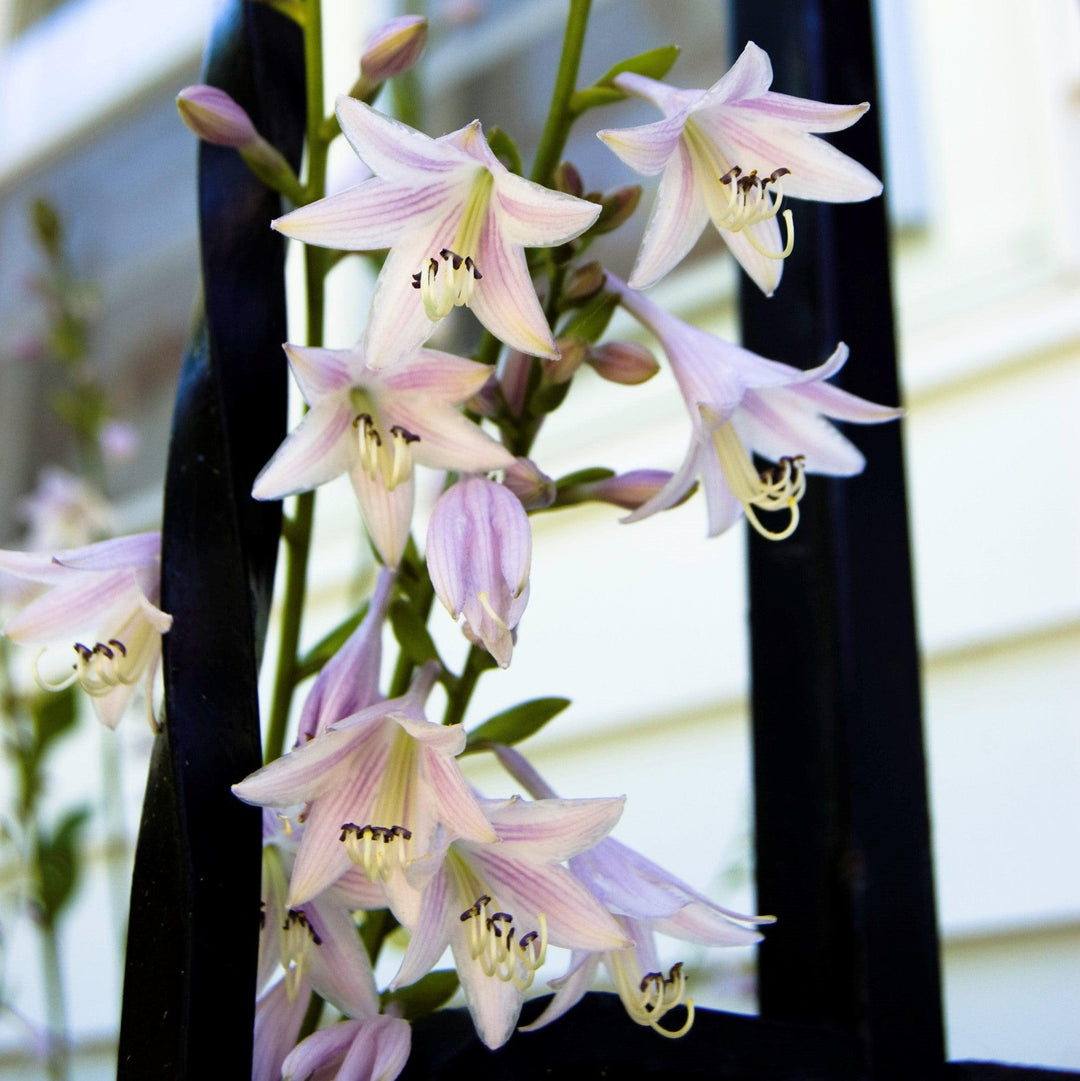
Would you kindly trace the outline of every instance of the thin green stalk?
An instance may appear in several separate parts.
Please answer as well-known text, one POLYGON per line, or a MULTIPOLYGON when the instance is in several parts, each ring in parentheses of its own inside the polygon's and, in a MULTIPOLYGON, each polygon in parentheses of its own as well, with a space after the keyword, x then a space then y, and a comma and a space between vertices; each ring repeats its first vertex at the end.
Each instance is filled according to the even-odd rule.
POLYGON ((442 723, 446 725, 462 723, 469 702, 481 675, 492 666, 491 658, 483 647, 472 645, 467 656, 466 662, 461 674, 456 681, 447 688, 447 704, 442 723))
POLYGON ((568 136, 573 115, 569 107, 571 98, 576 88, 577 77, 592 0, 570 0, 570 4, 561 56, 550 108, 530 178, 536 183, 547 184, 555 168, 558 164, 568 136))
POLYGON ((40 925, 42 948, 42 964, 46 995, 47 1031, 48 1046, 46 1067, 50 1081, 66 1081, 69 1075, 69 1052, 66 1007, 56 928, 49 918, 40 925))

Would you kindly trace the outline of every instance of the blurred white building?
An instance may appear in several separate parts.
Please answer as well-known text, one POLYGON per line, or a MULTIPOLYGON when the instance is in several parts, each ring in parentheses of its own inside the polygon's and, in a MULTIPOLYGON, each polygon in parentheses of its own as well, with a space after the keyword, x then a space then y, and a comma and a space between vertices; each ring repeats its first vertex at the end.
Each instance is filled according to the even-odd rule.
MULTIPOLYGON (((879 0, 888 173, 904 388, 949 1055, 1080 1068, 1080 505, 1071 483, 1080 399, 1080 13, 1074 0, 985 0, 977 14, 962 0, 879 0)), ((532 596, 510 673, 486 676, 468 719, 473 723, 530 696, 564 694, 574 705, 532 743, 537 764, 563 796, 629 794, 618 835, 726 904, 752 910, 743 537, 740 530, 707 542, 701 496, 670 513, 627 528, 612 509, 596 508, 537 517, 532 596)), ((45 193, 62 209, 78 269, 99 282, 104 300, 94 356, 143 434, 143 452, 118 478, 117 495, 132 528, 157 515, 171 397, 197 276, 194 141, 178 121, 171 99, 196 77, 213 0, 154 5, 135 0, 71 0, 27 27, 19 0, 0 0, 0 348, 36 325, 22 282, 36 267, 25 217, 29 199, 45 193)), ((478 0, 472 5, 432 2, 433 42, 424 79, 433 135, 480 117, 530 145, 542 121, 565 13, 561 0, 478 0)), ((611 387, 585 372, 535 448, 539 464, 553 476, 589 465, 674 468, 685 448, 685 410, 667 371, 643 388, 611 387)), ((121 974, 114 915, 129 857, 110 850, 92 830, 90 873, 63 935, 70 1018, 83 1078, 111 1076, 121 974)), ((597 0, 581 78, 593 78, 621 58, 670 41, 685 47, 671 81, 708 86, 743 43, 726 41, 724 6, 702 0, 597 0)), ((18 540, 10 508, 63 446, 57 431, 42 421, 42 372, 11 360, 0 365, 0 532, 8 546, 18 540)), ((366 551, 349 492, 320 496, 311 639, 343 615, 366 551)), ((734 271, 712 236, 655 292, 689 320, 734 336, 734 271)), ((44 1017, 33 927, 4 923, 0 988, 32 1024, 44 1017)), ((704 1004, 753 1009, 752 957, 684 956, 696 972, 695 997, 704 1004)), ((351 84, 359 46, 380 5, 328 3, 329 92, 351 84)), ((52 802, 100 801, 99 731, 90 724, 65 746, 52 802)), ((150 737, 134 716, 122 727, 123 795, 133 842, 150 737)), ((593 189, 636 181, 582 125, 566 151, 593 189)), ((364 271, 346 261, 331 286, 353 314, 331 325, 328 345, 351 345, 363 313, 364 271)), ((37 1078, 24 1024, 0 1015, 0 1073, 37 1078)), ((648 191, 633 224, 599 254, 625 273, 652 197, 648 191)), ((481 756, 470 760, 478 786, 495 795, 515 787, 481 756)), ((587 121, 593 128, 654 118, 629 103, 587 121)), ((448 617, 438 637, 448 659, 464 653, 448 617)), ((0 866, 0 894, 15 869, 0 866)), ((805 366, 822 358, 777 358, 805 366)))

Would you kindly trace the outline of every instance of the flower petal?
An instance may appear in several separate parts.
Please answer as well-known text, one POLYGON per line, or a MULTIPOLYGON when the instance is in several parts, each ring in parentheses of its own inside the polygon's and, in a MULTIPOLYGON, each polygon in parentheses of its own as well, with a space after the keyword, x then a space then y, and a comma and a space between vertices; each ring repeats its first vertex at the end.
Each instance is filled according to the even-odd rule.
POLYGON ((394 990, 414 983, 434 967, 450 942, 450 924, 458 916, 449 909, 451 901, 447 871, 444 864, 428 883, 424 891, 419 918, 414 925, 408 927, 411 937, 398 971, 390 983, 389 989, 394 990))
POLYGON ((5 626, 4 633, 14 641, 26 644, 46 645, 63 640, 70 641, 78 634, 85 632, 97 633, 104 630, 111 634, 114 629, 101 626, 111 615, 119 627, 133 611, 138 610, 143 597, 132 570, 81 573, 68 571, 67 578, 28 605, 5 626))
POLYGON ((553 798, 531 801, 514 798, 484 805, 486 812, 500 841, 499 850, 502 855, 533 860, 562 861, 595 845, 608 835, 621 816, 625 802, 625 796, 611 798, 571 799, 553 798))
POLYGON ((283 978, 267 991, 256 1003, 255 1014, 252 1081, 281 1081, 284 1063, 291 1057, 290 1053, 296 1042, 310 999, 310 984, 302 980, 294 998, 290 999, 283 978))
POLYGON ((359 359, 356 350, 336 350, 304 347, 287 343, 283 347, 294 377, 306 402, 310 405, 331 394, 346 390, 353 382, 352 369, 356 367, 359 359))
POLYGON ((348 1050, 360 1030, 364 1020, 347 1021, 318 1030, 307 1037, 286 1057, 275 1081, 279 1081, 283 1077, 291 1081, 301 1081, 310 1077, 315 1070, 333 1062, 348 1050))
POLYGON ((305 905, 305 912, 310 926, 321 937, 321 944, 313 944, 309 954, 309 977, 314 989, 335 1007, 350 1017, 358 1018, 374 1016, 379 1012, 379 1001, 367 952, 360 939, 357 927, 349 913, 323 896, 305 905))
POLYGON ((486 1046, 494 1050, 505 1044, 512 1034, 522 1007, 523 993, 513 982, 500 980, 497 976, 488 976, 470 954, 463 926, 459 923, 451 932, 451 943, 463 993, 478 1035, 486 1046))
POLYGON ((656 175, 664 169, 680 145, 686 121, 686 113, 682 111, 658 121, 626 129, 603 129, 596 134, 623 162, 636 172, 646 176, 656 175))
POLYGON ((269 462, 256 477, 252 492, 253 498, 261 500, 281 499, 299 492, 308 491, 338 476, 348 468, 358 449, 357 436, 352 426, 354 412, 346 399, 330 399, 316 404, 286 438, 269 462))
POLYGON ((528 1025, 520 1026, 519 1031, 528 1032, 537 1030, 553 1022, 566 1013, 581 1000, 594 982, 599 964, 599 954, 593 952, 573 951, 568 971, 561 977, 547 982, 557 992, 539 1017, 528 1025))
POLYGON ((371 542, 389 570, 396 570, 409 537, 415 496, 415 481, 411 475, 391 490, 387 489, 380 477, 372 477, 357 460, 350 470, 350 477, 371 542))
POLYGON ((499 227, 510 241, 527 247, 551 246, 564 243, 577 236, 594 223, 602 208, 600 204, 549 189, 504 170, 496 175, 493 195, 499 227))

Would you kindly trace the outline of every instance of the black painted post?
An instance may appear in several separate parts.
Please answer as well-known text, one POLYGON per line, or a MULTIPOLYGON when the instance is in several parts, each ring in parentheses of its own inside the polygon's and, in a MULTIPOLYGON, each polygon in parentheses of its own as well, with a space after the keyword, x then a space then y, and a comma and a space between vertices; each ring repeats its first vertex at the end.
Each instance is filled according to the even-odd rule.
MULTIPOLYGON (((892 424, 849 432, 868 456, 867 470, 857 479, 833 481, 812 477, 796 536, 776 545, 751 534, 750 566, 758 906, 779 916, 759 954, 762 1017, 840 1029, 856 1037, 866 1077, 901 1081, 938 1076, 944 1060, 938 952, 900 425, 892 424)), ((741 302, 744 345, 764 355, 805 368, 820 363, 842 338, 851 346, 851 360, 839 380, 846 389, 884 404, 898 402, 884 201, 853 205, 794 204, 797 243, 775 296, 768 300, 744 279, 741 302)), ((734 52, 753 39, 770 54, 777 74, 775 90, 838 103, 873 102, 875 107, 854 128, 829 140, 881 176, 879 109, 869 0, 780 0, 771 4, 734 0, 734 52)))
MULTIPOLYGON (((179 382, 166 483, 163 535, 162 605, 175 619, 163 645, 167 722, 155 743, 137 849, 132 893, 118 1067, 120 1081, 250 1077, 258 930, 261 834, 259 812, 233 798, 228 787, 261 764, 256 669, 269 608, 280 525, 280 504, 255 504, 249 496, 254 476, 282 440, 286 417, 284 280, 284 241, 268 227, 281 201, 251 175, 234 150, 204 144, 200 149, 200 219, 205 313, 192 335, 179 382)), ((299 160, 304 111, 301 41, 297 26, 267 6, 233 0, 224 8, 212 35, 204 80, 228 91, 296 166, 299 160)))

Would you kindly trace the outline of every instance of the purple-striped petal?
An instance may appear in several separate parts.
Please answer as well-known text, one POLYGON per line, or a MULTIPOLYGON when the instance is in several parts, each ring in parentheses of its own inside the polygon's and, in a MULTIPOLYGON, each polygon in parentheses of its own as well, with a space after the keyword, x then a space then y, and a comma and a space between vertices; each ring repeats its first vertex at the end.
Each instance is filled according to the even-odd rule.
POLYGON ((336 477, 346 470, 357 453, 357 433, 353 426, 354 412, 346 399, 327 399, 316 404, 289 435, 257 477, 252 492, 253 498, 264 500, 281 499, 297 493, 310 490, 336 477))

